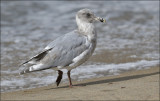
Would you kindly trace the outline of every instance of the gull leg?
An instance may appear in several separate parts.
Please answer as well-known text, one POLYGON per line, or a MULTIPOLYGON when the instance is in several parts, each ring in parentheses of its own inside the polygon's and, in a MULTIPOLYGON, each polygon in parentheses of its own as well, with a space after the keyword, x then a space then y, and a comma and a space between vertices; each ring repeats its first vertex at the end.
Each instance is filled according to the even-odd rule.
POLYGON ((69 84, 70 89, 72 87, 72 83, 70 75, 71 70, 70 69, 67 73, 70 85, 69 84))
POLYGON ((62 78, 63 72, 60 70, 58 70, 58 76, 56 81, 57 85, 57 88, 60 83, 62 78))

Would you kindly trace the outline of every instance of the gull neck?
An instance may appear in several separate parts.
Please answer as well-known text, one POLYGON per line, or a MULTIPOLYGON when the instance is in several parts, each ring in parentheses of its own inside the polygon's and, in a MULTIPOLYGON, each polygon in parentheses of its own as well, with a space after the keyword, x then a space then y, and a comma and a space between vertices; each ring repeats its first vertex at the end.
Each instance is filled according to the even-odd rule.
POLYGON ((76 20, 78 28, 78 30, 80 33, 85 35, 88 36, 89 39, 91 40, 96 38, 96 31, 93 23, 88 23, 81 20, 76 16, 76 20))

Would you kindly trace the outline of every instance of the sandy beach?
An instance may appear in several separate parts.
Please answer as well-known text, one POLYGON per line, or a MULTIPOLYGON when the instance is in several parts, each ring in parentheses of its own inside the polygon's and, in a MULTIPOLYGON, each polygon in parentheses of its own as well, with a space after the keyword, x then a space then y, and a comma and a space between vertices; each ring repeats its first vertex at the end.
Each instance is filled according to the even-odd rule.
POLYGON ((144 70, 134 71, 123 73, 119 75, 115 76, 103 77, 91 79, 75 82, 73 82, 74 86, 73 88, 68 88, 68 83, 62 84, 58 88, 54 85, 51 85, 43 87, 30 89, 26 90, 11 92, 1 93, 1 100, 51 100, 159 100, 159 67, 152 67, 152 68, 144 70))
MULTIPOLYGON (((159 100, 159 21, 159 1, 151 0, 146 2, 145 0, 141 1, 135 0, 129 1, 125 0, 119 1, 104 0, 88 1, 89 0, 84 1, 64 0, 60 1, 44 0, 40 2, 38 0, 30 1, 25 0, 21 1, 3 0, 1 3, 1 74, 1 100, 20 100, 18 101, 27 100, 82 100, 109 100, 107 101, 116 100, 126 101, 137 100, 159 100), (57 87, 55 82, 58 74, 58 72, 51 69, 30 73, 23 75, 19 75, 19 72, 26 67, 31 65, 26 65, 18 66, 43 51, 45 47, 53 41, 67 33, 77 29, 78 27, 76 23, 76 15, 79 10, 85 8, 89 8, 97 17, 101 17, 105 19, 106 23, 95 22, 95 26, 97 34, 97 44, 94 52, 88 61, 81 65, 71 71, 71 76, 74 87, 69 89, 68 84, 67 70, 62 70, 64 74, 61 84, 57 87)), ((77 37, 77 40, 71 41, 69 38, 67 43, 62 40, 66 45, 67 52, 61 52, 68 58, 59 58, 61 62, 56 62, 55 66, 61 65, 63 59, 68 61, 69 53, 74 49, 67 46, 79 42, 77 37)), ((58 53, 65 48, 61 44, 58 53)), ((82 49, 77 47, 82 44, 76 44, 76 50, 82 49)), ((73 52, 72 56, 78 52, 73 52)))

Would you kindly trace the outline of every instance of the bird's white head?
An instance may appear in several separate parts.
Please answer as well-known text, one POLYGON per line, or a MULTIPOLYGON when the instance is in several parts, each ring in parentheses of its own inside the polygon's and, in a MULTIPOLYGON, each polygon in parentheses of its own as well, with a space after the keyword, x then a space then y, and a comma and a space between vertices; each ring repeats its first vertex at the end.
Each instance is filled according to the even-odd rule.
POLYGON ((94 29, 93 22, 98 21, 102 22, 106 22, 105 19, 98 17, 96 17, 92 11, 88 9, 82 9, 79 11, 78 12, 76 15, 76 20, 78 27, 79 30, 85 32, 87 32, 89 30, 94 29))

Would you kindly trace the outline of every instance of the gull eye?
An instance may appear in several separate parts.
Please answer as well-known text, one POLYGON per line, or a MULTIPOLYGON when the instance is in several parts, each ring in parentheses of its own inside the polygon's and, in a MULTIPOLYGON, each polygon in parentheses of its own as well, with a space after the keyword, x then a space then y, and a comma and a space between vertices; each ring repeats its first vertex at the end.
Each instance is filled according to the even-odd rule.
POLYGON ((87 13, 86 16, 89 17, 92 15, 89 13, 87 13))

